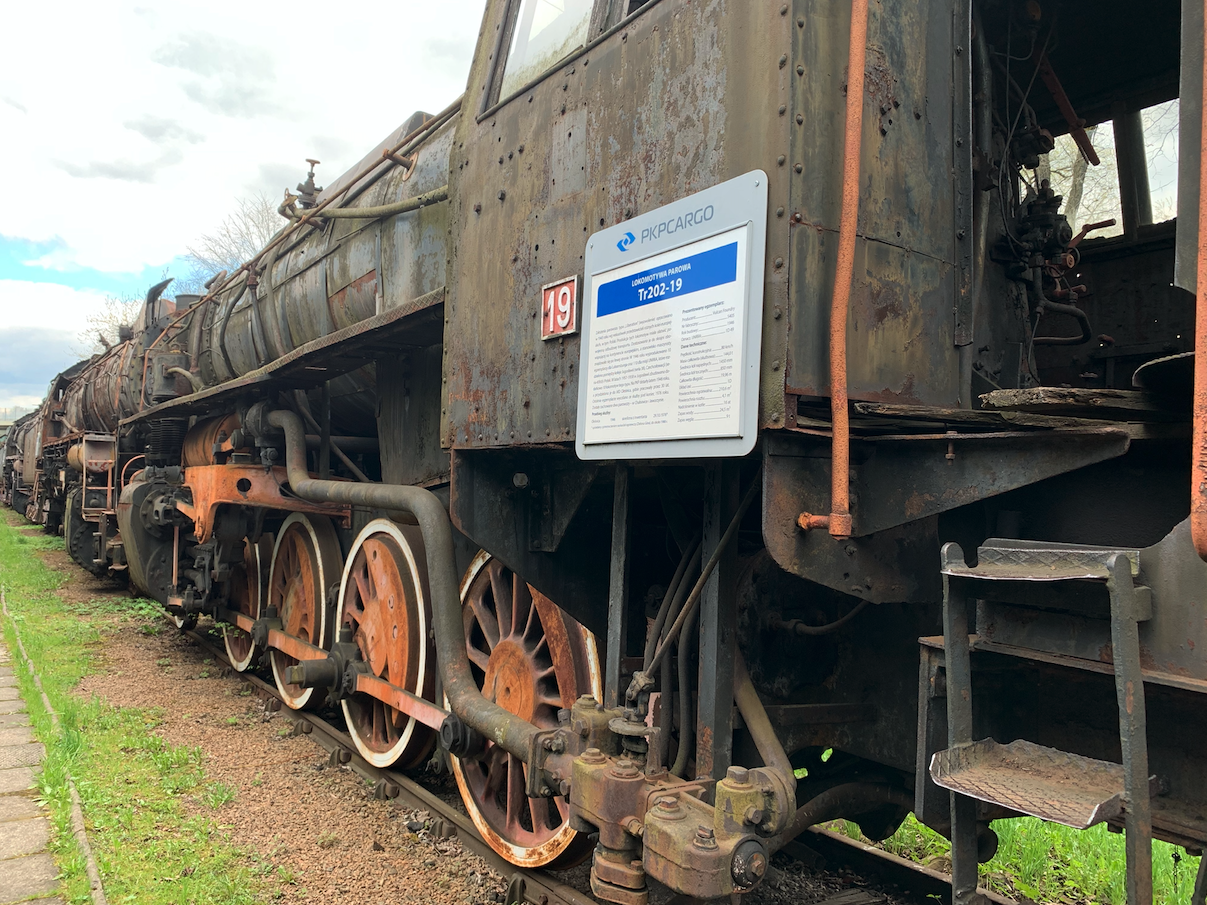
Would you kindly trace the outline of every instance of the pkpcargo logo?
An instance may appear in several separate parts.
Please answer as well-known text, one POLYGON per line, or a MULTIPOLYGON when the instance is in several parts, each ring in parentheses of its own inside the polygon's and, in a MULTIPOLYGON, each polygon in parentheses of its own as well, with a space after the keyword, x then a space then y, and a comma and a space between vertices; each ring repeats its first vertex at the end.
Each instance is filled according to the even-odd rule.
POLYGON ((627 252, 633 244, 650 242, 683 230, 704 225, 713 219, 716 213, 712 204, 699 209, 643 228, 639 239, 631 232, 627 232, 617 243, 618 251, 627 252))

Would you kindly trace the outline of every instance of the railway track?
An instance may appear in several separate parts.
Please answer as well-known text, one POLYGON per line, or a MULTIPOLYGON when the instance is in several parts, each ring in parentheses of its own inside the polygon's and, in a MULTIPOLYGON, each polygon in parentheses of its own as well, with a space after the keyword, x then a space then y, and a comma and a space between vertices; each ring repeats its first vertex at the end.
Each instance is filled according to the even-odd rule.
MULTIPOLYGON (((444 827, 436 827, 438 833, 457 836, 464 847, 481 858, 499 875, 510 878, 507 902, 534 905, 598 905, 597 900, 542 869, 520 869, 503 858, 486 843, 469 817, 403 773, 369 764, 358 752, 349 734, 313 711, 289 711, 297 730, 329 754, 332 765, 346 765, 375 787, 375 794, 431 813, 444 827)), ((833 832, 811 827, 796 843, 790 843, 783 853, 814 869, 847 866, 859 874, 875 878, 882 886, 895 887, 922 902, 952 903, 950 876, 833 832)), ((236 672, 222 646, 207 638, 203 630, 195 629, 185 632, 241 680, 273 710, 287 710, 277 688, 250 672, 236 672)), ((1012 900, 982 888, 978 891, 995 905, 1018 905, 1012 900)))
MULTIPOLYGON (((396 799, 411 807, 428 811, 454 831, 463 846, 486 861, 492 869, 502 876, 511 878, 508 903, 527 900, 532 905, 597 905, 596 901, 543 870, 521 870, 500 857, 482 838, 469 817, 404 774, 393 770, 372 765, 361 756, 347 733, 315 712, 290 712, 299 731, 330 755, 332 764, 346 765, 372 784, 377 794, 384 798, 396 799)), ((239 678, 250 685, 253 692, 275 710, 286 709, 277 688, 249 672, 235 673, 239 678)), ((215 644, 200 631, 195 629, 187 633, 210 654, 227 667, 233 668, 222 646, 215 644)))

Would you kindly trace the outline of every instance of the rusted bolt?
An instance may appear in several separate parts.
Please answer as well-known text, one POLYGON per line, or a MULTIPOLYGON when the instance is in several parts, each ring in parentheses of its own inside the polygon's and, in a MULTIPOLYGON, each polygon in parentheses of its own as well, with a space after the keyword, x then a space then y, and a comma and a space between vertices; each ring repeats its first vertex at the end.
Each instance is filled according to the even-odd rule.
POLYGON ((655 803, 657 808, 664 811, 676 811, 679 807, 678 800, 671 796, 662 796, 657 799, 655 803))
POLYGON ((780 15, 785 17, 788 13, 788 5, 783 5, 780 10, 780 15))
POLYGON ((571 790, 571 783, 567 780, 562 780, 559 785, 559 794, 563 797, 569 797, 571 790))
POLYGON ((786 112, 786 105, 780 105, 778 109, 779 115, 783 116, 786 112))
POLYGON ((481 203, 474 203, 473 210, 475 214, 480 214, 482 209, 481 203))
POLYGON ((581 756, 585 763, 598 765, 604 763, 606 759, 599 748, 593 747, 588 747, 581 756))
POLYGON ((775 306, 773 313, 773 319, 777 320, 782 318, 782 308, 779 306, 775 306))
POLYGON ((803 124, 804 119, 803 114, 798 113, 795 118, 798 125, 803 124))
POLYGON ((781 366, 781 362, 777 360, 772 362, 772 371, 779 371, 781 366))
POLYGON ((783 207, 779 207, 776 211, 777 218, 781 218, 785 215, 785 210, 783 207))
POLYGON ((633 777, 638 775, 638 771, 636 765, 630 760, 626 758, 621 758, 613 765, 612 772, 619 777, 633 777))
POLYGON ((346 749, 340 749, 338 753, 338 759, 340 764, 346 764, 351 761, 352 755, 350 751, 346 749))
POLYGON ((697 831, 696 836, 693 841, 693 845, 699 848, 709 850, 715 850, 717 846, 713 830, 705 825, 699 825, 697 831))
POLYGON ((962 228, 957 231, 957 238, 961 240, 965 238, 966 234, 966 230, 962 228))
POLYGON ((745 813, 745 821, 750 824, 755 825, 761 824, 765 818, 765 814, 763 809, 755 807, 748 807, 745 813))
POLYGON ((805 21, 803 17, 798 17, 797 21, 797 25, 799 28, 803 28, 805 24, 805 21))
POLYGON ((783 154, 777 157, 777 165, 782 166, 786 163, 786 158, 783 154))
POLYGON ((726 779, 730 782, 736 784, 744 784, 748 783, 749 777, 749 771, 743 767, 737 766, 730 766, 727 770, 726 779))
POLYGON ((498 199, 501 201, 505 200, 506 196, 505 190, 500 190, 498 194, 498 199))
POLYGON ((802 214, 799 212, 795 212, 791 218, 797 223, 802 222, 803 218, 802 214))
POLYGON ((774 266, 778 269, 783 267, 784 262, 782 257, 777 257, 774 262, 774 266))
MULTIPOLYGON (((625 825, 625 830, 631 835, 638 837, 643 837, 645 829, 644 825, 640 819, 633 817, 628 820, 625 825)), ((640 861, 630 863, 637 866, 641 865, 640 861)))
POLYGON ((803 76, 805 71, 803 65, 797 65, 796 70, 798 76, 803 76))
POLYGON ((518 154, 523 154, 525 149, 525 145, 521 144, 520 144, 517 149, 518 154))
POLYGON ((787 65, 788 59, 787 54, 781 56, 779 63, 779 67, 783 68, 787 65))

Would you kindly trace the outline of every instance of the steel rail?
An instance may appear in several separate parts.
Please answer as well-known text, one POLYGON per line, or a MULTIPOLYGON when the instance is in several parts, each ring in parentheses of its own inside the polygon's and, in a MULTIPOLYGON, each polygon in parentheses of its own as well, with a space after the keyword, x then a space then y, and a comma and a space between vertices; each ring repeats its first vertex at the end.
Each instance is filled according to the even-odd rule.
MULTIPOLYGON (((518 875, 528 884, 526 897, 531 905, 599 905, 596 899, 568 885, 546 870, 521 868, 505 860, 486 843, 469 817, 403 773, 373 766, 360 755, 349 735, 313 712, 288 711, 301 733, 374 786, 387 798, 396 798, 413 808, 426 810, 453 826, 463 846, 486 861, 495 872, 513 882, 518 875)), ((883 882, 909 891, 921 899, 936 899, 944 905, 952 903, 950 876, 824 828, 814 825, 784 847, 783 853, 819 870, 828 857, 838 860, 862 874, 876 875, 883 882)), ((287 710, 277 689, 251 672, 233 674, 249 684, 259 697, 276 704, 282 713, 287 710)), ((185 633, 226 666, 231 667, 225 650, 195 628, 185 633)), ((978 891, 991 905, 1017 905, 1016 901, 978 886, 978 891)))
MULTIPOLYGON (((535 905, 575 905, 599 905, 593 898, 580 892, 544 870, 519 868, 502 858, 482 837, 469 817, 403 773, 373 766, 359 754, 350 736, 315 713, 289 711, 300 732, 365 779, 374 783, 375 790, 381 789, 384 798, 397 798, 413 808, 426 810, 455 827, 457 836, 465 847, 488 863, 501 876, 512 880, 518 872, 528 884, 527 898, 535 905)), ((260 697, 279 704, 282 712, 287 710, 277 689, 249 671, 235 676, 249 684, 260 697)), ((224 649, 195 629, 186 633, 221 662, 233 669, 224 649)))

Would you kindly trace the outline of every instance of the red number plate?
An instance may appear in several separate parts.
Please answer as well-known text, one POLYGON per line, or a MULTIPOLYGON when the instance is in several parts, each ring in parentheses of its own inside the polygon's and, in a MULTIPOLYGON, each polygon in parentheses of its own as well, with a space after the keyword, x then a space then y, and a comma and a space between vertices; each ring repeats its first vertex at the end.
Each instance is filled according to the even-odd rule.
POLYGON ((544 286, 542 290, 541 315, 542 340, 565 336, 577 333, 578 296, 579 278, 577 276, 544 286))

